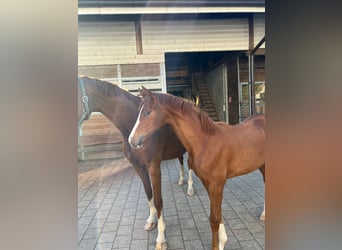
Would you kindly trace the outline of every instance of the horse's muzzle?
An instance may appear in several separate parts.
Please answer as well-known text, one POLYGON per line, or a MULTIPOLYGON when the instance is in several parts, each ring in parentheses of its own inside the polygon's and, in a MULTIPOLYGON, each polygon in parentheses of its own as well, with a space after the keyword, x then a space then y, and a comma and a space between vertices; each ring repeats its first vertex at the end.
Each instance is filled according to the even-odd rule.
POLYGON ((143 137, 141 136, 139 136, 137 140, 133 138, 132 137, 129 141, 131 147, 134 148, 138 148, 142 147, 143 143, 143 137))

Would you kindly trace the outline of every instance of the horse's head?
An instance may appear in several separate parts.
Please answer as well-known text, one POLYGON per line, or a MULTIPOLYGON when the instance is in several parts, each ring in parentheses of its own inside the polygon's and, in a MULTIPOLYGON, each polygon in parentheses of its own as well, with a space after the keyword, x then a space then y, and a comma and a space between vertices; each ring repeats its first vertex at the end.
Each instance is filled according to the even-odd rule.
POLYGON ((83 121, 88 119, 90 115, 89 105, 88 102, 88 98, 83 78, 78 78, 78 133, 80 133, 81 126, 83 121))
POLYGON ((157 130, 166 124, 167 119, 166 115, 163 111, 158 99, 157 95, 148 90, 142 86, 142 89, 139 89, 140 94, 142 97, 142 101, 137 119, 135 124, 130 134, 129 138, 129 142, 132 147, 141 147, 146 140, 157 130))

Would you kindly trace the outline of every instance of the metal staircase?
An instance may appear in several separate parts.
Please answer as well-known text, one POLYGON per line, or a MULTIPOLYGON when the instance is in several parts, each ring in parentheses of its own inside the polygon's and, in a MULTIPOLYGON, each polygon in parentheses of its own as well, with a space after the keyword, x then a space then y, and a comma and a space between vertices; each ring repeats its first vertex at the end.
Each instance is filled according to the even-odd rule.
POLYGON ((209 90, 208 88, 208 84, 204 74, 200 72, 196 72, 198 73, 193 73, 192 78, 194 86, 198 93, 200 101, 200 106, 203 111, 207 112, 210 118, 215 121, 220 121, 219 117, 217 113, 216 108, 209 90))

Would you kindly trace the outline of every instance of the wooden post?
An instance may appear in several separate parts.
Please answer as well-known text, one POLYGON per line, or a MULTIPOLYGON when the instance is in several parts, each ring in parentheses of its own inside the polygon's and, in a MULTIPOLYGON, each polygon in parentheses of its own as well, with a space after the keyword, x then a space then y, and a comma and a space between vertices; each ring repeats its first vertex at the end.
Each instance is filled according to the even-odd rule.
POLYGON ((138 55, 142 55, 143 53, 142 41, 141 24, 141 16, 138 16, 135 20, 135 29, 136 45, 136 50, 138 55))

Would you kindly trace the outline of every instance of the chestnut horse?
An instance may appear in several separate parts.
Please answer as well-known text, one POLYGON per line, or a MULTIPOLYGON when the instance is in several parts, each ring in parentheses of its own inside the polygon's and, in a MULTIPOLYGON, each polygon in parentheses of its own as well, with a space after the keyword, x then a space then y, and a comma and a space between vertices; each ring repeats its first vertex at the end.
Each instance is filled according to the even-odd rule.
MULTIPOLYGON (((134 147, 143 147, 153 133, 161 127, 169 123, 188 152, 190 165, 207 190, 210 200, 210 221, 212 233, 212 249, 223 249, 227 239, 227 237, 221 213, 221 208, 224 186, 227 179, 248 173, 257 169, 261 170, 265 182, 265 119, 264 115, 258 115, 249 118, 240 124, 232 126, 221 122, 213 122, 205 112, 201 111, 193 105, 174 96, 163 94, 155 94, 144 88, 140 91, 143 98, 142 106, 140 110, 136 123, 129 137, 129 143, 134 147)), ((265 218, 265 209, 262 214, 261 219, 265 218)))
MULTIPOLYGON (((159 221, 163 205, 161 193, 161 176, 160 165, 162 160, 178 158, 180 163, 180 174, 179 185, 184 185, 184 179, 183 154, 186 152, 184 147, 172 130, 169 125, 164 126, 154 133, 146 142, 144 148, 138 149, 132 148, 128 142, 128 137, 138 115, 141 98, 135 96, 111 83, 92 78, 84 77, 79 78, 78 105, 78 126, 79 132, 83 120, 87 120, 92 112, 100 112, 110 120, 118 129, 121 132, 123 141, 123 150, 126 157, 131 163, 142 181, 149 203, 150 213, 144 228, 149 231, 153 229, 156 224, 155 217, 157 212, 159 221), (150 180, 150 176, 152 180, 153 194, 150 180)), ((194 194, 192 175, 192 170, 189 170, 188 188, 187 192, 190 196, 194 194)), ((161 239, 165 236, 159 236, 161 239)))

